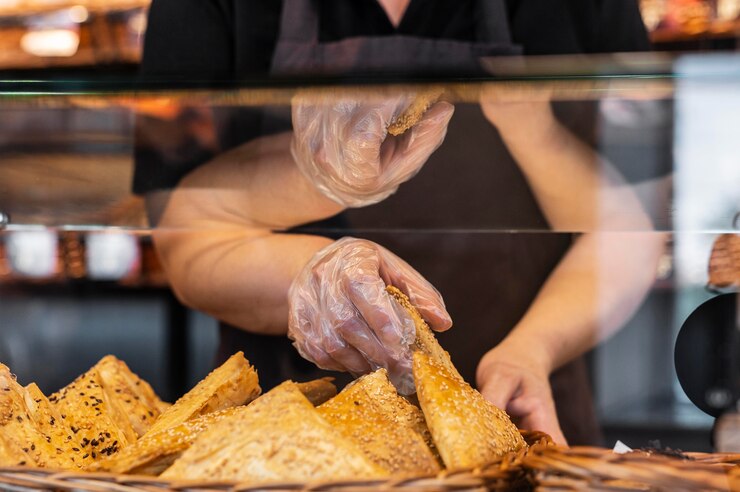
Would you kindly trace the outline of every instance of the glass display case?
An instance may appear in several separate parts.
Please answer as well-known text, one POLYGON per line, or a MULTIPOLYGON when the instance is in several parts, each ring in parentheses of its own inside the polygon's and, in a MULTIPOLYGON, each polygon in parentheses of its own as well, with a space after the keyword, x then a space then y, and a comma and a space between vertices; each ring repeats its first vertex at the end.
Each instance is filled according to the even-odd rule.
MULTIPOLYGON (((252 80, 215 84, 176 80, 0 80, 0 361, 10 366, 24 385, 35 380, 48 395, 110 353, 125 361, 167 399, 175 399, 213 368, 214 361, 245 346, 267 389, 282 380, 285 368, 313 378, 313 364, 301 362, 286 336, 288 286, 295 306, 324 302, 326 320, 343 317, 332 310, 331 292, 342 285, 344 296, 370 275, 395 284, 422 304, 424 297, 400 257, 440 292, 453 326, 437 336, 466 380, 506 403, 526 389, 529 376, 509 375, 503 347, 522 357, 520 370, 548 374, 561 426, 571 444, 649 446, 698 451, 737 451, 738 427, 725 424, 719 438, 716 422, 736 418, 740 402, 740 356, 736 294, 740 281, 740 186, 737 134, 740 123, 740 58, 735 56, 616 56, 485 60, 489 75, 454 79, 381 77, 252 80), (331 273, 315 266, 305 285, 294 279, 318 251, 349 235, 384 247, 366 271, 345 248, 318 262, 336 267, 331 273), (412 121, 395 136, 386 131, 402 114, 412 121)), ((301 311, 295 322, 317 337, 333 323, 301 311)), ((370 317, 376 306, 353 299, 353 317, 370 317)), ((335 353, 330 368, 349 364, 335 353)))

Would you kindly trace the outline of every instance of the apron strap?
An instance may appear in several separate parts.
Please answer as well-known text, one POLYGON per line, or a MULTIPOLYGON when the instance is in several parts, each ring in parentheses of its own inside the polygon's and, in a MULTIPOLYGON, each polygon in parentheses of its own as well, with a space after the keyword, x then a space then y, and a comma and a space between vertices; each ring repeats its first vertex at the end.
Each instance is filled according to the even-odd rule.
POLYGON ((506 6, 503 0, 478 0, 475 5, 476 35, 477 40, 481 42, 498 43, 512 43, 506 6))
POLYGON ((319 37, 319 20, 317 11, 312 0, 283 0, 281 19, 278 38, 278 43, 282 41, 295 42, 300 42, 312 44, 317 44, 319 37))

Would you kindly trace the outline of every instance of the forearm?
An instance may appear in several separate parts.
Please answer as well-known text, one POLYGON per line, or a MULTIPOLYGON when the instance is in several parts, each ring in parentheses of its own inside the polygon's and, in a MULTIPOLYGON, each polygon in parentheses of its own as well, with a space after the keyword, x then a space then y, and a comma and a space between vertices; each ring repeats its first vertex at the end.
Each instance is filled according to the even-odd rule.
POLYGON ((291 131, 281 134, 259 138, 221 155, 188 174, 170 194, 159 226, 173 228, 225 226, 280 230, 327 218, 337 214, 343 210, 341 206, 321 194, 312 183, 301 174, 290 153, 291 131))
MULTIPOLYGON (((275 231, 331 216, 341 211, 341 207, 319 193, 303 176, 294 163, 289 150, 291 134, 287 133, 258 139, 220 156, 187 175, 177 188, 167 194, 160 217, 153 234, 154 241, 174 291, 185 304, 236 326, 259 333, 282 334, 287 330, 287 292, 295 276, 318 250, 329 244, 332 240, 314 236, 279 234, 275 231)), ((157 201, 158 196, 151 196, 150 203, 157 201)))
POLYGON ((652 229, 652 224, 632 188, 612 165, 557 121, 549 105, 543 102, 536 111, 531 111, 535 116, 522 122, 510 124, 503 120, 499 122, 501 134, 509 150, 519 165, 548 221, 554 229, 564 231, 643 231, 652 229))
POLYGON ((548 371, 554 370, 587 351, 617 331, 634 313, 653 283, 659 259, 663 251, 665 239, 663 235, 655 232, 604 232, 584 234, 578 237, 571 248, 543 286, 527 312, 503 344, 513 349, 518 348, 537 353, 548 371))
POLYGON ((333 241, 329 239, 315 236, 270 233, 263 230, 243 230, 209 229, 188 231, 159 231, 155 237, 160 255, 163 259, 172 286, 179 299, 185 304, 213 316, 218 319, 251 332, 266 334, 285 334, 287 330, 288 310, 287 296, 290 285, 301 270, 318 251, 333 241))

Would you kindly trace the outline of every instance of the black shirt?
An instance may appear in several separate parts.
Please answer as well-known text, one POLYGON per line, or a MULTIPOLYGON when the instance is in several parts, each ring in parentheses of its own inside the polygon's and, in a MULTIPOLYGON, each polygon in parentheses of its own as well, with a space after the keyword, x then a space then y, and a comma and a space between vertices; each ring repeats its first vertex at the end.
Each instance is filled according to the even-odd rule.
MULTIPOLYGON (((152 0, 141 71, 144 77, 161 77, 179 79, 233 79, 267 75, 278 35, 282 2, 274 0, 152 0)), ((513 42, 521 46, 525 55, 625 52, 647 50, 649 43, 636 0, 506 0, 510 28, 513 42)), ((356 36, 378 36, 401 34, 443 39, 474 40, 474 0, 412 0, 398 28, 393 26, 377 0, 316 0, 320 18, 319 35, 321 41, 333 41, 356 36)), ((185 174, 212 156, 183 141, 183 147, 175 158, 162 159, 157 149, 138 148, 134 190, 138 193, 174 187, 185 174)), ((226 150, 265 132, 255 112, 242 111, 221 128, 221 151, 226 150)))
MULTIPOLYGON (((274 0, 154 0, 151 8, 143 62, 143 73, 150 75, 194 75, 200 77, 240 77, 267 73, 277 38, 282 2, 274 0)), ((507 0, 509 22, 514 42, 521 45, 526 55, 621 52, 647 50, 649 45, 636 0, 507 0)), ((377 36, 400 34, 443 39, 472 40, 474 33, 473 0, 412 0, 398 28, 393 27, 377 0, 318 0, 320 40, 331 41, 357 36, 377 36)))

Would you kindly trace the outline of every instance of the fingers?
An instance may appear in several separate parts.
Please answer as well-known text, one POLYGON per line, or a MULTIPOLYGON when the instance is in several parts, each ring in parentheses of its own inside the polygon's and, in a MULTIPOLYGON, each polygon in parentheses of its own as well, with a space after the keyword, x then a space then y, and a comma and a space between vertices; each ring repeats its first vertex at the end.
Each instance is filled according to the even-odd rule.
POLYGON ((292 117, 294 134, 291 150, 299 168, 325 195, 343 205, 357 207, 369 205, 385 199, 403 183, 415 175, 444 139, 449 121, 454 110, 453 106, 445 102, 436 103, 424 115, 419 123, 400 137, 389 137, 387 133, 388 124, 414 99, 412 95, 406 94, 387 98, 381 101, 369 101, 345 98, 295 96, 292 117))
POLYGON ((486 400, 501 409, 506 409, 510 401, 517 395, 520 390, 520 382, 517 378, 507 377, 501 378, 489 378, 484 384, 480 385, 480 391, 486 400))
POLYGON ((380 274, 381 248, 372 242, 351 238, 344 238, 319 252, 294 281, 289 292, 289 335, 302 355, 323 368, 349 371, 355 374, 362 374, 381 367, 387 368, 392 380, 405 388, 410 372, 410 345, 414 338, 414 324, 410 316, 395 309, 394 302, 386 292, 386 284, 380 274))
POLYGON ((510 401, 506 409, 511 416, 519 419, 521 428, 528 430, 537 430, 548 433, 557 444, 567 446, 567 442, 561 429, 552 400, 546 397, 529 395, 520 397, 510 401))
POLYGON ((405 133, 397 137, 388 135, 382 147, 380 157, 381 175, 379 179, 379 185, 390 188, 396 188, 416 175, 431 155, 443 142, 446 135, 448 124, 454 112, 454 106, 446 102, 438 102, 425 113, 420 121, 405 133))
POLYGON ((446 309, 442 296, 431 283, 407 263, 386 249, 378 246, 381 253, 380 275, 386 284, 395 286, 407 295, 412 303, 420 313, 422 317, 434 331, 444 331, 452 327, 452 319, 446 309))

